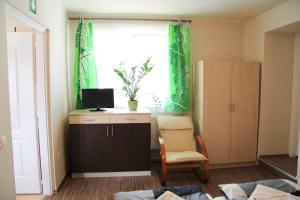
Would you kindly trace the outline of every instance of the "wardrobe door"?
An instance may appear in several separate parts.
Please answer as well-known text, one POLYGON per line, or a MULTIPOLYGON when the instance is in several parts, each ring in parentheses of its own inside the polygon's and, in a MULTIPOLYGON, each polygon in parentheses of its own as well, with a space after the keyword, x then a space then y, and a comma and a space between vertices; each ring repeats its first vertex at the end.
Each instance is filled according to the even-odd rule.
POLYGON ((232 101, 233 105, 232 118, 231 137, 230 154, 230 162, 238 162, 255 161, 257 152, 258 124, 259 95, 260 70, 259 67, 259 63, 255 62, 234 62, 233 65, 232 88, 232 101))
POLYGON ((203 111, 203 128, 201 133, 204 139, 207 146, 209 159, 211 164, 229 163, 230 139, 230 135, 231 115, 230 110, 231 94, 232 62, 224 62, 208 61, 204 61, 203 76, 203 111))

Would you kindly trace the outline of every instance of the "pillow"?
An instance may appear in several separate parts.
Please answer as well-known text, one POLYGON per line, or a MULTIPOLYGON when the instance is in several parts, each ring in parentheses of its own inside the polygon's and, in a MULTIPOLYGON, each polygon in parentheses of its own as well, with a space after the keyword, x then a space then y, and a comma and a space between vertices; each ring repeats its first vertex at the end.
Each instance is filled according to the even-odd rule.
POLYGON ((169 191, 167 191, 162 195, 156 200, 184 200, 184 199, 169 191))
POLYGON ((170 188, 166 187, 167 188, 155 189, 153 190, 154 196, 155 200, 156 199, 161 195, 165 193, 167 191, 169 191, 181 197, 186 195, 190 195, 196 193, 202 192, 202 190, 200 186, 196 185, 189 185, 185 186, 171 187, 170 188))
POLYGON ((138 191, 125 192, 121 192, 115 193, 115 195, 114 200, 155 200, 154 195, 152 190, 140 190, 138 191))
POLYGON ((274 179, 270 180, 263 180, 255 182, 244 183, 234 184, 225 184, 219 185, 222 191, 228 199, 233 200, 243 200, 248 198, 252 193, 255 189, 258 184, 270 187, 271 188, 279 190, 283 192, 290 193, 295 192, 300 189, 299 188, 296 184, 288 180, 284 179, 274 179))
POLYGON ((168 191, 173 193, 182 198, 188 200, 196 200, 194 199, 201 200, 213 200, 213 199, 209 194, 203 193, 201 187, 198 185, 190 185, 186 186, 181 186, 168 188, 164 188, 153 190, 154 196, 156 200, 158 198, 166 192, 168 191))
POLYGON ((280 191, 281 190, 273 189, 273 188, 258 184, 253 192, 249 198, 249 200, 266 200, 270 199, 275 200, 299 200, 300 198, 296 196, 294 196, 288 193, 280 191))
POLYGON ((237 184, 226 184, 224 185, 219 185, 219 188, 220 186, 222 192, 223 192, 228 199, 233 200, 247 200, 248 198, 248 196, 242 188, 237 184))
POLYGON ((219 196, 221 197, 216 197, 212 200, 227 200, 227 198, 223 196, 219 196))

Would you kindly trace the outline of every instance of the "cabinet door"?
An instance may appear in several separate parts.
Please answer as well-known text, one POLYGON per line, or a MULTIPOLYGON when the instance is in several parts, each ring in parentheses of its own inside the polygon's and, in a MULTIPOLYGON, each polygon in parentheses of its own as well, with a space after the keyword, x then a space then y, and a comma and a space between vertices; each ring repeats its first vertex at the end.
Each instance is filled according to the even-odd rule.
POLYGON ((233 62, 228 62, 204 61, 203 104, 203 127, 201 131, 207 147, 209 159, 211 164, 229 163, 230 139, 231 113, 230 111, 231 93, 232 63, 233 62))
POLYGON ((236 162, 255 161, 257 152, 258 122, 259 96, 259 87, 260 73, 259 64, 255 62, 235 62, 233 66, 232 93, 232 101, 234 105, 234 109, 232 113, 231 143, 230 148, 230 162, 236 162))
POLYGON ((143 171, 150 170, 150 124, 112 124, 112 137, 110 137, 110 142, 112 150, 112 155, 110 162, 112 171, 143 171))
POLYGON ((107 125, 101 124, 76 124, 70 125, 71 151, 71 164, 72 172, 89 172, 108 171, 109 167, 107 164, 109 156, 107 152, 108 150, 108 146, 107 125))
POLYGON ((107 164, 109 167, 111 172, 120 171, 129 171, 130 162, 131 162, 129 149, 128 148, 131 138, 130 136, 131 128, 129 124, 111 124, 110 126, 109 145, 109 162, 108 160, 107 164))
POLYGON ((132 139, 130 142, 130 152, 132 161, 131 163, 132 167, 131 165, 132 170, 137 171, 148 171, 150 170, 151 162, 151 132, 150 123, 147 123, 143 124, 132 124, 131 129, 132 139))

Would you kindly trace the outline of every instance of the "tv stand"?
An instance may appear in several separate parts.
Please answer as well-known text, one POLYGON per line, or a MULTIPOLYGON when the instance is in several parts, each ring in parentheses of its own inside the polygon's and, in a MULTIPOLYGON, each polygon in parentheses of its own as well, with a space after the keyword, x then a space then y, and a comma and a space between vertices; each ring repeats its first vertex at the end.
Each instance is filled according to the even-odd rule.
POLYGON ((69 113, 71 155, 70 156, 72 177, 99 177, 122 176, 144 176, 151 175, 151 113, 145 110, 133 111, 114 109, 107 109, 107 112, 91 112, 88 110, 77 110, 69 113))
POLYGON ((98 107, 94 109, 89 109, 89 111, 94 112, 103 112, 107 110, 103 109, 100 109, 102 108, 98 107))

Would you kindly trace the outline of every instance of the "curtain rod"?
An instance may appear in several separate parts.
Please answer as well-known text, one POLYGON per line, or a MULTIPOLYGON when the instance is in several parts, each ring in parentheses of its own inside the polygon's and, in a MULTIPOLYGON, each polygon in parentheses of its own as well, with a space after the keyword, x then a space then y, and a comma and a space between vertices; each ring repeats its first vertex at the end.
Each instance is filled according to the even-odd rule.
POLYGON ((82 20, 80 19, 87 20, 125 20, 123 21, 127 20, 144 21, 158 21, 175 22, 187 22, 191 23, 193 21, 191 20, 185 20, 169 19, 155 19, 139 18, 107 18, 91 17, 82 17, 84 18, 76 17, 70 17, 69 20, 82 20))

